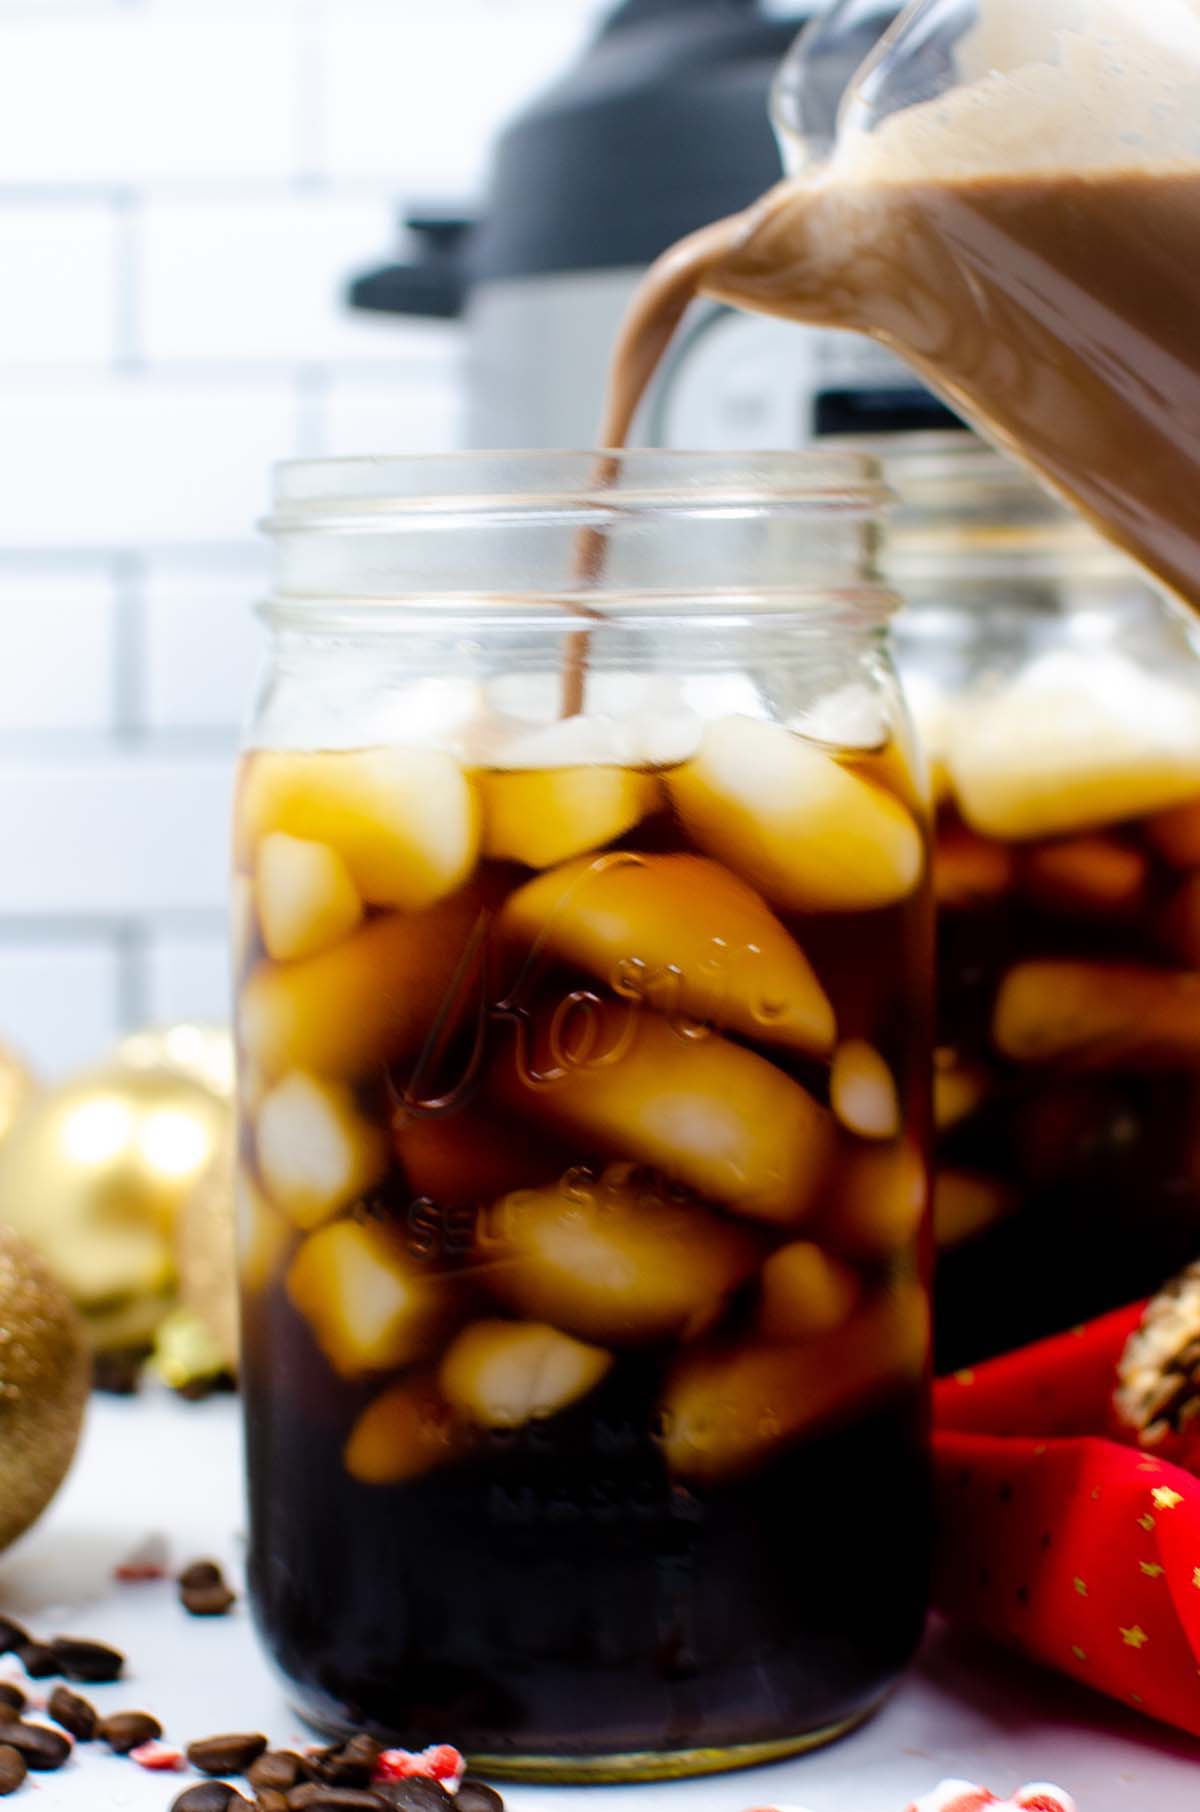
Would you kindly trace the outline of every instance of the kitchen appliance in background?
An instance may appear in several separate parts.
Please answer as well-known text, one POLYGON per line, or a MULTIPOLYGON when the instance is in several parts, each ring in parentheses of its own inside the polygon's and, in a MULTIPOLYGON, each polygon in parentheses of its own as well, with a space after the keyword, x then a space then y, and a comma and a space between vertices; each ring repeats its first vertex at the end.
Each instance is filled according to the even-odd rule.
MULTIPOLYGON (((800 0, 786 13, 759 0, 624 0, 609 17, 581 60, 505 129, 497 141, 486 204, 479 218, 418 214, 407 223, 423 247, 420 258, 361 275, 349 287, 353 306, 404 315, 463 318, 469 337, 468 441, 477 447, 587 446, 594 436, 607 360, 620 318, 642 272, 675 238, 747 204, 782 172, 780 153, 771 129, 768 97, 781 60, 813 10, 812 0, 800 0)), ((723 311, 719 360, 731 419, 691 445, 790 445, 798 439, 790 405, 778 406, 794 372, 806 386, 805 334, 723 311), (764 369, 760 346, 775 377, 756 393, 776 411, 772 424, 738 422, 739 344, 748 344, 755 374, 764 369)))

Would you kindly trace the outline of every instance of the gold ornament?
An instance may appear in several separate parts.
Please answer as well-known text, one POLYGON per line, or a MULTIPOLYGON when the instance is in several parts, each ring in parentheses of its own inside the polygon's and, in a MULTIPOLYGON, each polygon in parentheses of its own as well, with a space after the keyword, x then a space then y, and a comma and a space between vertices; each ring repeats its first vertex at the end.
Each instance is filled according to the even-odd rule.
POLYGON ((20 1114, 34 1098, 37 1086, 32 1073, 12 1049, 0 1043, 0 1143, 8 1135, 20 1114))
POLYGON ((53 1497, 67 1471, 76 1448, 90 1381, 90 1356, 81 1321, 63 1289, 31 1249, 7 1228, 0 1227, 0 1549, 5 1548, 33 1523, 53 1497))
POLYGON ((96 1350, 105 1352, 149 1343, 160 1320, 173 1304, 176 1281, 175 1243, 180 1209, 210 1163, 232 1117, 230 1100, 168 1046, 173 1035, 187 1029, 201 1037, 184 1041, 185 1050, 225 1036, 203 1028, 175 1028, 126 1045, 119 1059, 42 1094, 24 1113, 0 1149, 0 1217, 36 1245, 82 1312, 96 1350))
POLYGON ((140 1030, 125 1036, 116 1047, 115 1058, 118 1063, 137 1070, 168 1069, 203 1085, 223 1099, 232 1100, 235 1081, 235 1055, 232 1035, 227 1027, 207 1022, 184 1022, 173 1025, 140 1030))
POLYGON ((155 1338, 154 1365, 163 1381, 172 1389, 183 1394, 206 1394, 215 1382, 228 1374, 230 1368, 222 1350, 206 1323, 185 1306, 171 1311, 159 1326, 155 1338))
POLYGON ((177 1249, 181 1305, 207 1333, 210 1356, 205 1359, 196 1340, 189 1348, 190 1362, 208 1364, 207 1374, 236 1370, 239 1342, 237 1266, 234 1224, 234 1140, 231 1128, 186 1201, 180 1216, 177 1249))

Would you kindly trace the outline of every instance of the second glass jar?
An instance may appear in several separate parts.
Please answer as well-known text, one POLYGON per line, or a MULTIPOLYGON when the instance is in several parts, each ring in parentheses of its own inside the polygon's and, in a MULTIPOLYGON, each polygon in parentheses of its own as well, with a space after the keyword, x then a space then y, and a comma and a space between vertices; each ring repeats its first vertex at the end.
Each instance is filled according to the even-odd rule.
POLYGON ((1091 530, 975 437, 951 431, 860 442, 879 453, 901 505, 890 521, 884 567, 907 601, 895 627, 901 667, 935 769, 939 1027, 936 1063, 939 1368, 953 1369, 1147 1294, 1200 1251, 1200 654, 1195 623, 1091 530))

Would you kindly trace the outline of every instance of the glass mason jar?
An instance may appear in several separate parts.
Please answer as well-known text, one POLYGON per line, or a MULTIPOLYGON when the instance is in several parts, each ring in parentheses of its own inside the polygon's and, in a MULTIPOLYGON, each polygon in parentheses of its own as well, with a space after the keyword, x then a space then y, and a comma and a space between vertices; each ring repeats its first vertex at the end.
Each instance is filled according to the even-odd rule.
POLYGON ((856 457, 620 455, 599 476, 591 454, 534 454, 304 463, 279 470, 274 518, 273 648, 242 767, 236 808, 241 1252, 253 1598, 267 1644, 312 1723, 417 1744, 447 1739, 495 1774, 625 1779, 709 1770, 794 1752, 840 1732, 874 1707, 918 1642, 925 1604, 927 1311, 924 1224, 932 934, 923 792, 885 642, 891 603, 871 564, 882 489, 873 464, 856 457))
POLYGON ((1127 560, 1000 456, 963 432, 871 441, 902 504, 891 523, 883 566, 907 601, 895 628, 901 668, 935 770, 939 1028, 934 1087, 937 1122, 938 1366, 946 1370, 1065 1326, 1149 1292, 1200 1250, 1200 651, 1195 625, 1127 560))

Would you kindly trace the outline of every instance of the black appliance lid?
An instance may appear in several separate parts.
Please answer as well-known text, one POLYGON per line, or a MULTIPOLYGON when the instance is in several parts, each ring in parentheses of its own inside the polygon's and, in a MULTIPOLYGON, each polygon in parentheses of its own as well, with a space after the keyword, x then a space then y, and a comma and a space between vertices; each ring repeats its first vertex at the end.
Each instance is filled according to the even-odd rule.
POLYGON ((767 15, 759 0, 624 0, 600 30, 581 59, 506 128, 497 141, 483 219, 457 243, 460 260, 457 293, 440 244, 438 278, 423 276, 428 260, 359 278, 350 291, 355 305, 427 313, 431 291, 438 313, 453 313, 470 283, 646 265, 675 240, 713 219, 747 205, 781 175, 781 164, 768 113, 769 87, 781 60, 815 1, 799 0, 789 17, 767 15))

